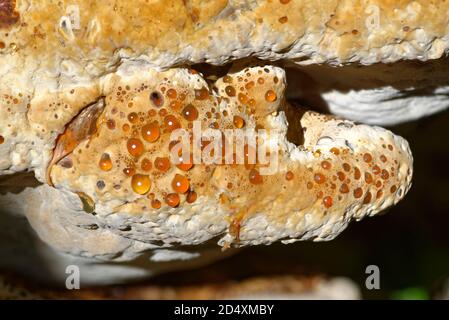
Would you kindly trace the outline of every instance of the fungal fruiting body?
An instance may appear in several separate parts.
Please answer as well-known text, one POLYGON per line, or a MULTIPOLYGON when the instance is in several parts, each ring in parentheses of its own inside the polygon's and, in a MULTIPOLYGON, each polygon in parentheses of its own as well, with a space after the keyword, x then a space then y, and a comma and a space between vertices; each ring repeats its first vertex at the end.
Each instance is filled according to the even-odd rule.
POLYGON ((149 68, 144 71, 131 65, 102 79, 104 90, 104 106, 99 116, 94 119, 95 132, 84 139, 74 139, 73 129, 68 130, 59 140, 65 144, 72 139, 77 145, 53 162, 49 174, 55 187, 84 193, 105 213, 128 214, 154 217, 160 214, 179 215, 191 208, 214 207, 226 216, 227 233, 222 243, 237 241, 242 244, 253 241, 270 242, 280 238, 332 238, 353 218, 359 219, 366 215, 371 215, 395 203, 404 196, 409 187, 411 178, 411 157, 407 142, 386 130, 360 125, 304 110, 290 104, 284 99, 285 75, 282 69, 270 66, 253 66, 241 67, 209 85, 198 72, 182 68, 159 72, 149 68), (275 236, 254 227, 252 221, 263 220, 264 228, 274 226, 283 230, 275 236), (216 133, 216 140, 198 136, 198 131, 216 133), (244 133, 246 138, 242 140, 229 136, 229 132, 244 133), (307 235, 307 230, 314 228, 319 231, 307 235), (243 151, 241 160, 238 154, 239 147, 243 151), (63 160, 70 156, 70 166, 63 160))

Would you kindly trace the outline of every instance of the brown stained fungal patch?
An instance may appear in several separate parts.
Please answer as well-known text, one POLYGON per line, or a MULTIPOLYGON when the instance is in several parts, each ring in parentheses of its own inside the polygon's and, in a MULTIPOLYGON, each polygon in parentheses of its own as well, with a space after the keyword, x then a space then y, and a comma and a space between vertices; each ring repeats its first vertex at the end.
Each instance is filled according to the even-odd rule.
POLYGON ((8 28, 18 23, 20 19, 20 17, 19 13, 15 10, 16 4, 16 0, 0 0, 0 29, 3 28, 8 28))

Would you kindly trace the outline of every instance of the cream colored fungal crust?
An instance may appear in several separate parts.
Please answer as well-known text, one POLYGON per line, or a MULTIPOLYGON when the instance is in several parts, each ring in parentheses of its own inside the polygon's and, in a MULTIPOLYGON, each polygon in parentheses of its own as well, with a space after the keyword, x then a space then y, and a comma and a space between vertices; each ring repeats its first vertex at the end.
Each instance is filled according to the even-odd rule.
POLYGON ((9 33, 3 52, 16 52, 20 55, 39 56, 48 67, 57 65, 63 59, 83 60, 106 66, 117 49, 129 50, 129 54, 134 57, 143 55, 159 66, 168 66, 182 61, 222 63, 226 60, 254 55, 264 58, 286 58, 302 60, 306 63, 319 62, 341 63, 359 61, 363 63, 390 62, 400 59, 431 59, 440 57, 447 50, 448 16, 449 4, 445 1, 377 0, 365 1, 337 0, 323 1, 301 0, 243 1, 239 0, 187 1, 179 0, 149 1, 116 1, 112 4, 107 1, 23 1, 16 2, 16 8, 21 20, 5 28, 9 33), (68 24, 66 17, 72 14, 72 22, 68 24))
POLYGON ((254 56, 264 60, 285 59, 298 64, 326 63, 331 64, 358 62, 365 64, 395 61, 401 59, 427 60, 442 57, 447 50, 447 36, 449 3, 445 1, 322 1, 182 1, 117 1, 112 5, 106 1, 21 1, 4 0, 0 30, 0 96, 2 108, 0 108, 0 149, 0 173, 7 174, 27 169, 35 171, 40 180, 45 181, 45 172, 56 137, 63 131, 64 127, 80 110, 98 98, 98 78, 108 73, 113 73, 121 62, 128 60, 142 60, 157 68, 165 68, 180 64, 204 62, 221 65, 233 60, 254 56))
POLYGON ((285 74, 282 69, 270 66, 241 66, 209 85, 197 72, 182 67, 159 72, 140 63, 130 63, 122 66, 116 73, 100 80, 105 106, 96 123, 96 133, 81 142, 50 169, 51 180, 56 188, 75 193, 94 205, 99 224, 114 225, 117 232, 125 237, 145 242, 162 241, 166 243, 198 244, 218 236, 222 237, 220 244, 225 246, 231 243, 238 245, 269 243, 278 240, 292 241, 300 239, 329 240, 341 232, 351 220, 373 215, 398 202, 410 188, 412 173, 412 158, 407 142, 384 129, 360 125, 292 107, 284 98, 285 74), (279 132, 280 136, 270 136, 257 146, 275 143, 279 145, 279 171, 272 174, 256 177, 262 171, 263 164, 207 165, 199 162, 185 168, 176 167, 170 160, 171 134, 172 124, 191 133, 194 119, 200 121, 202 129, 243 129, 253 131, 263 128, 270 132, 279 132), (146 128, 151 123, 158 133, 155 139, 148 140, 146 128), (187 185, 185 190, 177 190, 173 183, 180 176, 187 185), (136 176, 145 177, 142 190, 132 182, 136 176), (187 107, 196 112, 195 118, 187 117, 185 111, 187 107), (130 141, 139 145, 138 153, 130 147, 130 141), (166 159, 166 166, 160 167, 157 159, 166 159), (189 201, 189 196, 194 192, 196 200, 189 201), (178 202, 174 203, 169 195, 174 195, 178 202), (297 141, 298 146, 289 141, 297 141))
MULTIPOLYGON (((331 239, 344 229, 351 220, 373 215, 400 200, 411 186, 412 160, 407 143, 387 130, 365 126, 301 110, 288 104, 284 96, 286 81, 283 69, 270 66, 237 66, 225 77, 213 81, 194 71, 175 66, 203 62, 222 65, 230 61, 252 56, 265 60, 285 59, 298 64, 328 63, 332 65, 355 62, 370 64, 407 59, 427 60, 441 57, 447 50, 447 15, 449 3, 444 1, 227 1, 117 1, 112 5, 107 1, 18 1, 2 1, 8 5, 0 14, 7 17, 0 26, 0 175, 32 169, 40 181, 52 184, 72 201, 81 197, 86 211, 96 211, 92 219, 100 231, 107 230, 123 238, 135 240, 139 248, 130 251, 144 250, 145 244, 161 240, 164 246, 175 243, 198 244, 219 236, 221 245, 242 245, 311 239, 320 240, 331 239), (245 166, 211 166, 195 165, 187 170, 171 167, 165 172, 154 174, 155 159, 168 156, 168 134, 163 132, 156 142, 143 142, 145 154, 129 157, 128 140, 142 135, 142 128, 153 118, 161 128, 167 115, 173 115, 182 127, 188 127, 190 120, 183 118, 182 111, 190 104, 195 105, 203 127, 234 128, 234 116, 242 117, 246 128, 278 129, 282 134, 280 159, 281 169, 277 174, 262 177, 262 183, 254 184, 249 179, 261 179, 245 166), (187 202, 187 193, 171 190, 176 174, 184 176, 197 197, 195 201, 187 202), (134 174, 147 175, 151 182, 149 189, 138 192, 131 186, 134 174), (153 116, 148 113, 159 96, 151 96, 156 90, 164 101, 153 116), (84 124, 73 119, 82 111, 87 112, 84 124), (149 171, 142 168, 144 156, 152 163, 149 171), (133 164, 137 171, 127 176, 124 170, 133 164), (136 113, 137 123, 130 123, 131 112, 136 113), (170 96, 168 89, 176 89, 176 99, 170 96), (229 85, 236 93, 230 94, 229 85)), ((60 246, 64 251, 95 256, 93 236, 85 250, 74 244, 60 246)), ((56 231, 46 230, 41 232, 50 243, 63 242, 56 231)), ((72 211, 61 204, 56 218, 67 221, 72 211)), ((45 229, 47 225, 36 217, 36 228, 45 229)), ((110 256, 111 245, 98 255, 110 256)), ((123 252, 136 244, 125 242, 123 252)))

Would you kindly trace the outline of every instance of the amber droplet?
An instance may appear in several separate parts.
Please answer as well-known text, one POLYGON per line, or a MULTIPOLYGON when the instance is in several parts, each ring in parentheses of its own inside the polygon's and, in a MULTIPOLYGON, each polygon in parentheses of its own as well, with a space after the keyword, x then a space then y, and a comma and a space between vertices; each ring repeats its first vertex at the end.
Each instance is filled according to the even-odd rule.
POLYGON ((241 117, 236 115, 236 116, 233 117, 233 123, 236 128, 240 129, 244 127, 245 125, 245 120, 241 117))
POLYGON ((238 95, 238 99, 240 103, 245 104, 248 102, 248 96, 243 93, 240 92, 238 95))
POLYGON ((100 169, 104 171, 109 171, 112 169, 113 165, 112 161, 109 155, 110 154, 104 153, 101 157, 99 163, 100 169))
POLYGON ((320 173, 318 173, 314 175, 314 180, 317 184, 321 184, 325 182, 326 179, 324 175, 320 173))
POLYGON ((323 161, 321 164, 322 168, 327 170, 331 169, 332 166, 330 162, 328 161, 323 161))
POLYGON ((182 110, 182 114, 185 119, 189 121, 193 121, 197 119, 198 117, 198 111, 196 108, 196 107, 191 104, 189 104, 182 110))
POLYGON ((340 181, 344 181, 346 179, 346 175, 342 172, 337 172, 337 176, 340 181))
POLYGON ((116 128, 116 124, 114 120, 113 119, 109 119, 108 121, 107 119, 106 125, 108 129, 113 130, 116 128))
POLYGON ((363 193, 363 190, 360 188, 358 188, 354 190, 354 196, 355 198, 359 198, 362 197, 363 193))
POLYGON ((372 172, 376 175, 378 175, 381 171, 380 167, 378 165, 374 165, 372 169, 372 172))
POLYGON ((232 86, 226 86, 225 90, 226 94, 230 97, 234 97, 236 95, 236 91, 234 87, 232 86))
POLYGON ((249 179, 251 183, 256 185, 259 184, 263 183, 263 178, 260 174, 258 170, 254 169, 251 169, 249 173, 249 179))
POLYGON ((385 180, 387 180, 389 178, 389 174, 387 170, 383 169, 381 172, 381 178, 385 180))
POLYGON ((356 167, 354 169, 354 179, 359 180, 361 178, 361 174, 360 170, 356 167))
POLYGON ((372 161, 372 157, 370 153, 365 153, 363 156, 363 160, 368 163, 372 161))
POLYGON ((287 172, 285 177, 287 181, 289 181, 293 180, 294 176, 293 172, 291 171, 289 171, 287 172))
POLYGON ((334 154, 334 155, 338 155, 340 154, 340 150, 338 148, 334 147, 330 149, 330 152, 334 154))
POLYGON ((142 195, 146 194, 150 189, 151 187, 151 181, 148 175, 136 174, 132 177, 131 182, 131 186, 135 193, 142 195))
POLYGON ((190 185, 189 181, 186 177, 182 175, 176 174, 171 183, 173 190, 178 193, 184 193, 188 191, 190 187, 190 185))
POLYGON ((349 164, 348 163, 344 163, 343 166, 344 171, 349 172, 351 168, 349 164))
POLYGON ((289 0, 280 0, 280 3, 283 4, 287 4, 291 1, 289 0))
POLYGON ((3 136, 0 135, 0 144, 3 144, 5 140, 3 136))
POLYGON ((397 189, 397 188, 394 184, 392 187, 391 185, 390 191, 391 193, 395 193, 397 189))
POLYGON ((281 17, 279 18, 279 22, 282 24, 286 23, 288 21, 288 17, 286 16, 281 17))
POLYGON ((381 155, 380 158, 380 159, 383 163, 387 162, 387 157, 385 155, 381 155))
POLYGON ((348 193, 349 192, 349 188, 347 184, 345 183, 343 183, 340 187, 339 191, 344 194, 348 193))
POLYGON ((151 204, 152 208, 157 209, 161 208, 161 202, 159 200, 155 199, 151 201, 151 204))
POLYGON ((196 201, 197 199, 197 193, 194 191, 189 191, 187 195, 186 200, 188 203, 192 203, 196 201))
POLYGON ((167 115, 164 119, 164 124, 167 130, 170 132, 174 130, 178 129, 181 127, 180 123, 176 117, 172 115, 167 115))
POLYGON ((127 123, 122 126, 122 130, 125 132, 128 132, 130 129, 129 123, 128 125, 127 123))
POLYGON ((272 102, 276 101, 277 97, 276 93, 272 90, 268 90, 265 95, 265 100, 269 102, 272 102))
POLYGON ((138 120, 138 115, 134 112, 131 113, 127 115, 129 116, 127 117, 129 122, 133 124, 135 124, 138 120))
POLYGON ((181 155, 178 160, 180 162, 175 166, 181 170, 185 171, 189 171, 193 166, 193 156, 190 156, 190 159, 185 159, 185 161, 181 155))
POLYGON ((178 206, 180 202, 180 198, 178 194, 176 193, 169 193, 165 198, 166 203, 171 207, 176 207, 178 206))
POLYGON ((148 142, 153 142, 157 141, 160 136, 160 129, 157 123, 155 122, 153 122, 142 127, 141 132, 143 139, 148 142))
POLYGON ((209 91, 204 87, 200 88, 202 89, 196 89, 195 92, 195 99, 198 100, 203 100, 208 99, 209 95, 209 91))
POLYGON ((223 82, 226 83, 232 83, 233 79, 231 76, 227 75, 226 74, 223 78, 223 82))
POLYGON ((150 171, 152 167, 152 163, 148 158, 144 158, 141 163, 141 166, 142 170, 146 171, 150 171))
POLYGON ((123 171, 124 174, 129 177, 134 175, 135 173, 135 169, 130 167, 129 168, 125 168, 123 171))
POLYGON ((249 90, 254 87, 255 84, 254 81, 252 81, 248 82, 246 85, 245 83, 245 87, 248 91, 249 90))
POLYGON ((128 140, 127 145, 128 152, 134 157, 138 157, 143 154, 144 149, 143 144, 140 139, 132 138, 128 140))
POLYGON ((162 157, 157 157, 155 160, 154 165, 155 163, 155 168, 163 172, 167 172, 170 167, 170 163, 169 159, 165 157, 161 158, 162 157))
POLYGON ((371 184, 373 182, 373 178, 371 174, 367 172, 365 174, 365 182, 369 184, 371 184))
POLYGON ((363 203, 364 204, 369 204, 371 202, 372 198, 372 194, 369 192, 367 192, 364 198, 363 203))
POLYGON ((159 92, 155 91, 150 94, 150 99, 154 106, 158 107, 158 108, 162 106, 164 102, 163 96, 159 93, 159 92))
POLYGON ((329 196, 327 196, 323 198, 323 203, 326 208, 328 208, 332 207, 333 203, 333 198, 329 196))
POLYGON ((176 90, 171 88, 172 89, 167 90, 167 96, 171 99, 176 99, 177 97, 177 92, 176 90))

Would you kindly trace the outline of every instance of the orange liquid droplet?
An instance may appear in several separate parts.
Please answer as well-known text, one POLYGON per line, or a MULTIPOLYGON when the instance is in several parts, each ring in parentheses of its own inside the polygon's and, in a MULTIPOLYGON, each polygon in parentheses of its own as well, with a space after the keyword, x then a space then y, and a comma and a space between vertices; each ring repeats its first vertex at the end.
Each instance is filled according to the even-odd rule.
POLYGON ((130 138, 127 143, 127 147, 129 154, 133 156, 134 157, 138 157, 143 154, 144 149, 143 144, 140 139, 130 138))
POLYGON ((358 188, 354 190, 354 197, 356 198, 360 198, 363 194, 363 190, 360 188, 358 188))
POLYGON ((366 152, 363 156, 363 160, 368 163, 372 161, 372 157, 371 154, 367 153, 366 152))
POLYGON ((157 209, 161 208, 161 202, 159 200, 155 199, 156 200, 152 200, 151 203, 152 208, 157 209))
POLYGON ((285 177, 287 181, 289 181, 293 180, 294 176, 293 172, 289 171, 287 172, 285 177))
POLYGON ((338 148, 334 147, 330 149, 330 152, 334 154, 334 155, 338 155, 340 154, 340 150, 338 148))
POLYGON ((132 177, 131 182, 132 189, 133 189, 135 193, 142 195, 146 194, 150 189, 151 187, 151 182, 150 178, 146 175, 137 174, 132 177))
POLYGON ((171 89, 167 90, 167 96, 171 99, 176 99, 177 97, 177 91, 174 89, 171 89))
POLYGON ((178 120, 175 116, 171 115, 167 115, 164 119, 164 124, 168 131, 170 132, 176 129, 179 129, 181 126, 178 120))
POLYGON ((268 90, 265 95, 265 100, 269 102, 272 102, 276 101, 277 97, 276 93, 272 90, 268 90))
POLYGON ((155 123, 148 124, 142 127, 141 132, 143 139, 148 142, 155 142, 160 136, 160 129, 157 123, 153 122, 155 123))
POLYGON ((101 157, 100 161, 99 162, 100 169, 104 171, 109 171, 112 169, 113 165, 112 161, 109 155, 110 154, 104 153, 101 157))
POLYGON ((389 174, 387 170, 383 169, 381 172, 381 178, 385 180, 387 180, 389 178, 389 174))
POLYGON ((203 87, 203 88, 195 90, 195 99, 198 100, 204 100, 208 99, 209 95, 209 90, 208 92, 207 88, 203 87))
POLYGON ((365 174, 365 182, 369 184, 373 182, 373 178, 371 174, 367 172, 365 174))
POLYGON ((155 160, 154 165, 155 163, 155 168, 163 172, 167 172, 170 167, 170 162, 168 158, 164 157, 163 158, 157 157, 155 160))
POLYGON ((115 121, 112 119, 108 119, 110 120, 107 120, 106 124, 108 128, 108 129, 113 130, 115 129, 116 125, 115 121))
POLYGON ((186 200, 188 203, 192 203, 196 201, 197 199, 197 193, 194 191, 189 191, 187 195, 186 200))
POLYGON ((122 126, 122 130, 125 132, 129 131, 130 129, 130 128, 129 124, 125 124, 122 126))
POLYGON ((148 158, 144 158, 141 163, 141 166, 142 170, 146 171, 150 171, 152 167, 152 163, 148 158))
POLYGON ((232 86, 227 86, 225 89, 226 94, 231 97, 234 97, 236 95, 236 91, 234 87, 232 86))
POLYGON ((326 208, 328 208, 332 207, 333 203, 333 198, 329 196, 327 196, 323 198, 323 203, 326 208))
POLYGON ((197 119, 198 117, 198 111, 192 104, 188 104, 182 111, 182 114, 185 119, 189 121, 193 121, 197 119))
POLYGON ((189 159, 183 159, 183 158, 181 155, 179 158, 179 163, 175 166, 181 170, 185 171, 189 171, 193 166, 193 156, 191 155, 189 159))
POLYGON ((150 100, 153 104, 154 105, 159 108, 160 107, 163 105, 164 101, 163 97, 159 92, 155 91, 150 94, 150 100))
POLYGON ((256 169, 251 169, 250 173, 249 174, 249 179, 251 183, 257 185, 263 183, 263 178, 260 174, 256 169))
POLYGON ((138 120, 138 115, 134 112, 131 113, 127 115, 129 116, 127 117, 129 122, 133 124, 135 124, 138 120))
POLYGON ((322 168, 327 170, 331 169, 332 166, 330 162, 328 161, 323 161, 321 164, 322 168))
POLYGON ((233 80, 231 76, 227 75, 226 74, 223 78, 223 82, 226 83, 232 83, 233 80))
POLYGON ((171 207, 176 207, 178 206, 180 202, 180 198, 178 194, 176 193, 169 193, 165 198, 166 203, 171 207))
POLYGON ((3 136, 0 135, 0 144, 3 144, 5 140, 3 136))
POLYGON ((188 191, 190 187, 190 184, 188 179, 184 176, 178 174, 177 173, 172 181, 172 184, 171 184, 174 191, 178 193, 184 193, 188 191))
POLYGON ((133 168, 125 168, 123 171, 124 174, 129 177, 134 175, 135 173, 135 169, 133 168))
POLYGON ((344 194, 349 193, 349 188, 347 184, 345 183, 343 183, 340 187, 339 191, 344 194))
POLYGON ((233 119, 233 123, 235 127, 239 129, 244 127, 245 125, 245 121, 242 117, 238 116, 234 116, 233 119))
POLYGON ((360 170, 356 167, 354 169, 354 179, 359 180, 361 178, 361 174, 360 170))
POLYGON ((238 94, 238 99, 242 104, 246 104, 248 102, 248 98, 245 94, 241 93, 238 94))
POLYGON ((317 184, 321 184, 325 182, 326 179, 324 175, 320 173, 318 173, 314 175, 314 180, 317 184))
POLYGON ((364 198, 363 203, 364 204, 369 204, 371 202, 372 198, 372 194, 369 192, 368 191, 364 198))

